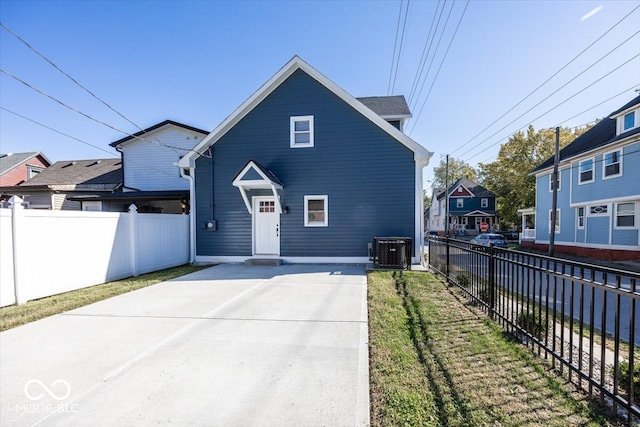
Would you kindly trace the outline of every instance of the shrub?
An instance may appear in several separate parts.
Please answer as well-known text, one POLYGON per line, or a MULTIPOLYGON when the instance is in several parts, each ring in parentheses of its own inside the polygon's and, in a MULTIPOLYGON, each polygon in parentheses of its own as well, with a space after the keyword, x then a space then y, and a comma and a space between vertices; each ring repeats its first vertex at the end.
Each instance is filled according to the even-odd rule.
POLYGON ((529 311, 526 308, 521 311, 517 317, 516 321, 517 325, 530 333, 530 334, 539 339, 542 338, 545 328, 542 320, 540 317, 540 311, 538 307, 534 307, 534 309, 529 311))
POLYGON ((464 287, 468 287, 470 283, 470 278, 468 273, 464 272, 461 272, 463 273, 459 273, 456 277, 456 280, 459 286, 464 287))
MULTIPOLYGON (((618 368, 618 372, 619 386, 625 391, 629 394, 629 383, 630 367, 628 361, 624 361, 619 363, 618 368)), ((640 364, 635 364, 633 371, 634 400, 636 404, 640 401, 640 364)))

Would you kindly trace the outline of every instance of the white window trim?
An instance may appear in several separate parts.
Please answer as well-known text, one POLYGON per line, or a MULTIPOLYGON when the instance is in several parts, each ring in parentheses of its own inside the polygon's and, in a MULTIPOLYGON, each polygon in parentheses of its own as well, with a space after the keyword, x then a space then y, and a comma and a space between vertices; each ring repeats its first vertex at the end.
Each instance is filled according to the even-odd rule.
POLYGON ((487 208, 488 206, 488 198, 481 198, 481 207, 483 208, 487 208))
POLYGON ((307 148, 314 147, 314 118, 313 114, 308 116, 290 116, 290 148, 307 148), (301 121, 309 121, 309 129, 310 139, 309 143, 295 143, 295 123, 301 121))
POLYGON ((92 212, 98 211, 102 211, 102 201, 82 201, 82 210, 85 211, 94 211, 92 212), (93 209, 85 209, 90 207, 95 207, 99 208, 97 210, 93 209))
MULTIPOLYGON (((559 234, 561 229, 561 209, 556 209, 557 215, 556 219, 557 221, 557 225, 555 228, 555 234, 559 234)), ((549 209, 548 222, 548 230, 550 233, 551 223, 551 215, 552 209, 549 209)))
POLYGON ((612 216, 614 229, 627 230, 633 230, 638 229, 640 225, 638 222, 638 204, 632 201, 628 201, 626 202, 619 202, 613 204, 613 211, 612 216), (634 226, 617 226, 617 219, 618 215, 617 208, 619 204, 634 204, 634 226))
POLYGON ((460 198, 457 198, 456 201, 456 208, 463 208, 464 206, 464 199, 460 198))
POLYGON ((627 132, 636 128, 640 125, 640 109, 633 109, 626 112, 618 116, 617 125, 617 135, 627 132), (633 126, 627 129, 624 129, 624 120, 626 115, 631 113, 635 113, 633 126))
POLYGON ((587 206, 579 206, 581 207, 576 207, 576 225, 577 229, 584 229, 585 227, 586 218, 587 214, 587 206), (581 226, 579 220, 580 220, 579 209, 583 209, 583 213, 582 217, 583 223, 581 226))
MULTIPOLYGON (((561 177, 562 175, 560 170, 558 170, 557 180, 558 182, 558 191, 561 191, 561 177)), ((550 175, 549 173, 549 192, 553 192, 552 182, 553 175, 553 171, 550 175)))
POLYGON ((328 195, 304 195, 304 227, 328 227, 328 195), (310 223, 308 220, 308 200, 323 200, 324 202, 325 215, 324 216, 324 222, 320 223, 321 222, 314 222, 310 223))
POLYGON ((578 185, 581 185, 595 182, 595 163, 596 165, 595 157, 591 157, 591 158, 584 159, 578 162, 578 185), (592 176, 591 180, 589 180, 581 181, 581 172, 582 174, 581 165, 585 162, 590 160, 592 162, 591 167, 592 176))
POLYGON ((605 180, 620 177, 623 175, 623 149, 619 147, 619 149, 608 151, 604 153, 602 157, 602 179, 605 180), (607 154, 615 153, 613 152, 619 152, 618 162, 620 166, 619 169, 619 173, 614 175, 606 176, 606 158, 607 154))

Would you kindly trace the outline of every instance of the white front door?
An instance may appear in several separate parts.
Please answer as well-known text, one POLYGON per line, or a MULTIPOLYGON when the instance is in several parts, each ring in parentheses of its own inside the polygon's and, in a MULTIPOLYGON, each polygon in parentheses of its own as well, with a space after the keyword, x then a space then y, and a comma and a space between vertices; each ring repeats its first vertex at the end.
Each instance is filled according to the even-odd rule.
POLYGON ((280 251, 280 225, 279 223, 280 217, 274 197, 255 197, 253 200, 254 216, 254 255, 279 255, 280 251))

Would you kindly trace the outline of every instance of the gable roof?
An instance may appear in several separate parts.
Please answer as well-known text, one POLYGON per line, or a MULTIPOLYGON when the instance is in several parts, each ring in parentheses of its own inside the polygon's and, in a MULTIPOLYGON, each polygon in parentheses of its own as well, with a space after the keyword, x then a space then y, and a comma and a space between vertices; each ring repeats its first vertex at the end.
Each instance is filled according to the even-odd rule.
POLYGON ((465 178, 460 178, 448 188, 448 192, 442 191, 439 195, 438 193, 437 199, 440 200, 445 197, 447 193, 450 194, 459 186, 461 185, 465 188, 476 198, 481 197, 485 198, 490 197, 495 197, 495 194, 487 189, 481 185, 469 179, 465 178))
POLYGON ((160 128, 164 126, 171 125, 183 128, 192 131, 200 133, 205 135, 210 132, 197 128, 184 124, 170 120, 166 120, 162 122, 145 129, 142 131, 133 134, 113 142, 109 144, 111 147, 115 147, 128 141, 135 139, 139 139, 143 135, 153 131, 160 128))
POLYGON ((107 159, 100 159, 69 161, 62 161, 56 162, 36 176, 18 186, 21 188, 41 186, 64 185, 69 185, 110 186, 115 188, 122 184, 122 167, 121 159, 117 158, 111 158, 107 159))
MULTIPOLYGON (((599 122, 568 145, 561 149, 559 153, 561 162, 568 159, 608 145, 633 135, 640 134, 640 126, 616 136, 617 122, 613 117, 626 110, 640 103, 640 96, 638 96, 599 122)), ((553 155, 531 171, 531 174, 553 166, 554 160, 553 155)))
POLYGON ((293 58, 242 104, 207 136, 179 161, 179 167, 195 167, 195 159, 210 146, 214 144, 244 117, 258 105, 290 76, 297 70, 301 70, 313 78, 385 131, 412 151, 415 159, 424 159, 427 163, 433 154, 408 136, 397 129, 369 108, 341 88, 297 56, 293 58))
POLYGON ((44 156, 41 152, 27 152, 25 153, 16 153, 0 154, 0 175, 7 173, 7 172, 34 157, 41 156, 44 161, 50 165, 51 161, 44 156))
POLYGON ((412 116, 404 96, 402 95, 395 96, 385 96, 361 97, 355 98, 384 119, 392 119, 411 118, 412 116))

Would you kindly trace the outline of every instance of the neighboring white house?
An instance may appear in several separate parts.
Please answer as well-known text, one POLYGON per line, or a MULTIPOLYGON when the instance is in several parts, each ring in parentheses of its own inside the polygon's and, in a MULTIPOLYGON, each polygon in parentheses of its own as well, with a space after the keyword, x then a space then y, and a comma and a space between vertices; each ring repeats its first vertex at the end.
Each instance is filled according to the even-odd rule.
POLYGON ((122 154, 123 183, 122 192, 106 195, 73 197, 77 201, 82 201, 83 210, 126 211, 131 204, 136 204, 140 212, 157 213, 189 213, 189 181, 181 176, 176 163, 207 135, 207 131, 170 120, 166 120, 142 131, 113 142, 109 144, 122 154))

